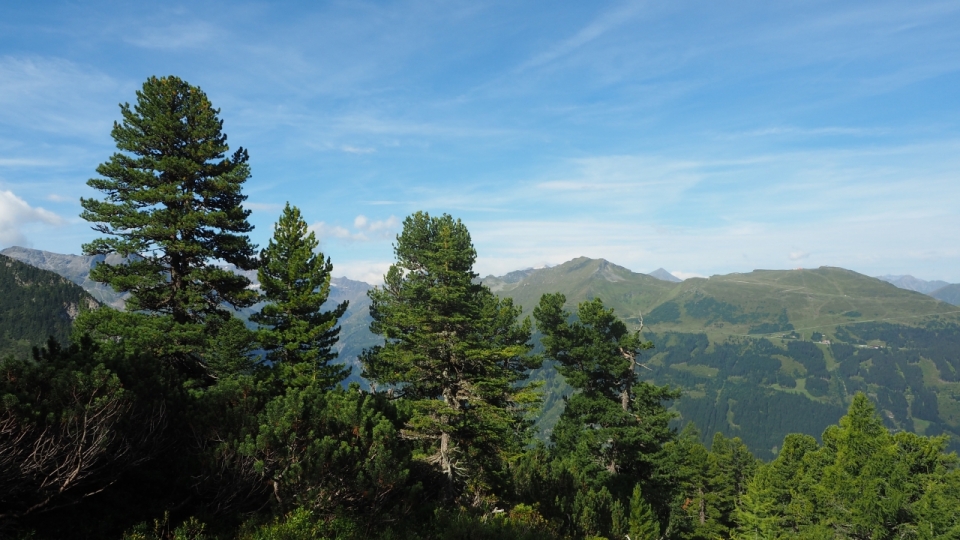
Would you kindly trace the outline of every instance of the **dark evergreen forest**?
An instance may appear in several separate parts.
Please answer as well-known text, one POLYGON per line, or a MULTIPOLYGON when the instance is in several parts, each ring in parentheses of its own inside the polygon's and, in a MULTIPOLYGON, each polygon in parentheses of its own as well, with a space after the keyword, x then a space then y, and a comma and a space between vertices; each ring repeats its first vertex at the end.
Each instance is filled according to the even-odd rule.
POLYGON ((4 300, 0 309, 0 358, 9 354, 22 357, 29 356, 32 346, 45 343, 49 336, 59 343, 66 343, 70 336, 73 320, 81 311, 93 308, 98 304, 80 287, 54 273, 42 270, 0 254, 0 295, 4 300))

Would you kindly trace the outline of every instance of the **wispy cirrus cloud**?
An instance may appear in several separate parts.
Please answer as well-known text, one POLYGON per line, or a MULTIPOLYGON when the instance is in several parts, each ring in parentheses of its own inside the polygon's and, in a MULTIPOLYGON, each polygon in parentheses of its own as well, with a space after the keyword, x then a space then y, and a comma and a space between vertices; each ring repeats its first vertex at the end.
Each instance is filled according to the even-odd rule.
POLYGON ((733 139, 744 137, 832 137, 837 136, 860 137, 876 137, 890 134, 892 130, 888 128, 828 126, 807 128, 795 126, 771 126, 744 131, 721 134, 718 138, 733 139))
POLYGON ((371 154, 377 151, 376 149, 371 147, 360 147, 349 145, 344 145, 340 147, 340 151, 350 154, 371 154))
POLYGON ((206 46, 216 40, 225 41, 224 30, 205 21, 187 21, 160 25, 148 24, 143 24, 132 29, 132 34, 124 37, 127 42, 139 47, 165 51, 187 49, 198 49, 206 46))
MULTIPOLYGON (((39 56, 7 56, 0 57, 0 121, 0 130, 38 131, 59 136, 92 137, 101 140, 109 137, 110 128, 118 99, 124 84, 96 69, 59 58, 39 56)), ((7 158, 32 161, 36 158, 7 158)))
POLYGON ((642 2, 630 1, 622 4, 600 14, 570 37, 537 54, 519 66, 517 70, 522 71, 543 66, 566 56, 592 42, 607 33, 634 18, 639 14, 644 6, 642 2))
POLYGON ((0 167, 5 168, 32 168, 53 167, 61 164, 60 162, 53 160, 30 158, 0 158, 0 167))

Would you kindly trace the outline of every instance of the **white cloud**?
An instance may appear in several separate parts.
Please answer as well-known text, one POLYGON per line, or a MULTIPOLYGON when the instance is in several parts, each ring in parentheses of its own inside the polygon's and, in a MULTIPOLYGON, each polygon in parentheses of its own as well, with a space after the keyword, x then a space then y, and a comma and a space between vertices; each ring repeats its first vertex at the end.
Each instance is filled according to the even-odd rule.
POLYGON ((784 269, 796 267, 799 263, 788 259, 792 251, 783 247, 817 244, 815 250, 792 249, 794 256, 802 258, 803 267, 838 266, 869 275, 923 273, 930 278, 956 282, 960 251, 955 246, 955 231, 960 229, 960 214, 938 216, 939 233, 931 234, 929 230, 930 218, 923 216, 876 215, 873 220, 853 221, 842 215, 811 221, 800 228, 792 223, 705 223, 661 229, 655 222, 624 224, 617 217, 552 220, 491 220, 470 222, 470 230, 479 254, 476 269, 482 275, 501 275, 512 270, 534 266, 542 261, 559 264, 580 256, 603 258, 636 271, 659 267, 683 269, 670 272, 681 278, 750 271, 754 269, 784 269))
POLYGON ((809 257, 811 253, 800 251, 794 251, 790 252, 788 256, 789 260, 794 261, 805 259, 809 257))
POLYGON ((371 220, 362 214, 355 217, 352 230, 339 225, 334 225, 323 222, 317 222, 309 227, 321 241, 333 239, 351 242, 365 242, 392 239, 400 225, 400 220, 394 216, 381 220, 371 220))
POLYGON ((348 229, 341 226, 331 225, 324 222, 316 222, 308 228, 315 233, 319 240, 337 239, 351 241, 365 241, 369 239, 362 233, 353 233, 348 229))
POLYGON ((732 139, 743 137, 795 136, 807 137, 836 136, 865 137, 887 135, 892 130, 884 128, 873 128, 830 126, 811 128, 805 128, 793 126, 774 126, 741 132, 737 132, 721 135, 721 138, 732 139))
POLYGON ((385 235, 390 236, 390 234, 398 229, 400 225, 399 219, 395 216, 391 216, 385 220, 369 221, 362 215, 357 218, 363 218, 364 222, 363 225, 357 225, 357 228, 365 230, 372 233, 378 233, 382 236, 385 235))
POLYGON ((353 280, 362 281, 374 285, 379 285, 383 283, 383 277, 387 272, 393 262, 388 262, 372 260, 356 260, 338 264, 335 260, 333 274, 337 276, 343 276, 353 280))
POLYGON ((28 223, 45 223, 49 225, 59 225, 63 223, 63 219, 56 214, 39 207, 33 208, 24 200, 16 196, 12 191, 0 191, 0 245, 22 245, 28 242, 21 228, 28 223))

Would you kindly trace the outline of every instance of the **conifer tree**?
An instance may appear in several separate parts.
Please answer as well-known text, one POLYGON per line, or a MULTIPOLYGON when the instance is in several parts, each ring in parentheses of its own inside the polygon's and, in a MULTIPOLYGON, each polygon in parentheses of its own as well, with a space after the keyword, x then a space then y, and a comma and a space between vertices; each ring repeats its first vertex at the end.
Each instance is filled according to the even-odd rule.
POLYGON ((713 536, 729 537, 730 533, 736 526, 736 510, 740 505, 740 501, 757 469, 757 461, 739 437, 728 439, 718 432, 714 437, 708 459, 710 491, 709 500, 709 515, 713 530, 718 531, 713 536))
POLYGON ((529 354, 530 322, 517 323, 520 311, 509 299, 500 300, 478 281, 472 267, 477 256, 465 224, 447 215, 435 217, 421 211, 406 218, 394 248, 397 261, 386 273, 383 286, 371 290, 371 332, 385 337, 385 344, 363 352, 364 375, 376 385, 390 386, 395 395, 409 399, 414 411, 404 434, 421 442, 426 458, 444 476, 446 497, 453 498, 464 485, 472 496, 470 503, 477 504, 495 488, 501 477, 505 456, 522 448, 525 407, 537 398, 522 381, 539 362, 529 354))
POLYGON ((867 397, 858 392, 839 426, 829 426, 823 435, 823 445, 818 448, 812 436, 788 435, 776 460, 761 467, 749 485, 738 514, 739 538, 767 538, 824 537, 889 539, 898 538, 954 538, 960 531, 960 515, 955 510, 960 504, 960 474, 956 454, 945 454, 946 437, 928 438, 905 432, 890 435, 867 397))
POLYGON ((348 304, 345 300, 332 310, 323 311, 322 307, 329 297, 332 266, 330 259, 315 251, 319 244, 313 232, 309 231, 298 208, 288 203, 274 228, 274 234, 267 247, 261 251, 261 263, 257 273, 262 293, 267 304, 250 319, 264 327, 259 333, 262 346, 267 352, 267 359, 271 361, 288 376, 304 376, 319 382, 325 388, 341 382, 349 373, 349 368, 329 364, 337 355, 333 349, 339 334, 338 320, 346 311, 348 304))
POLYGON ((628 537, 631 540, 658 540, 660 537, 660 527, 659 522, 651 507, 644 498, 639 483, 634 488, 630 501, 630 516, 629 520, 630 528, 630 533, 628 537))
POLYGON ((701 532, 709 526, 708 500, 710 496, 710 454, 700 441, 700 433, 692 422, 686 424, 676 439, 665 446, 672 457, 673 465, 672 475, 674 479, 675 493, 676 497, 672 505, 669 528, 674 538, 691 539, 711 537, 701 532))
POLYGON ((680 394, 666 387, 659 387, 638 380, 639 355, 654 345, 641 339, 639 331, 633 332, 597 299, 579 304, 575 322, 563 308, 566 298, 560 293, 544 295, 534 313, 547 357, 557 360, 557 369, 578 392, 568 398, 566 407, 552 435, 555 454, 573 460, 592 482, 620 484, 614 491, 617 496, 628 497, 634 483, 642 482, 645 492, 653 495, 656 510, 664 514, 670 501, 670 486, 666 484, 662 463, 665 457, 662 446, 676 437, 669 425, 672 416, 663 405, 663 401, 677 398, 680 394))
POLYGON ((110 285, 119 292, 129 292, 127 311, 162 316, 151 332, 166 342, 161 346, 183 358, 200 359, 206 338, 202 326, 211 317, 223 319, 230 316, 222 304, 243 308, 256 302, 256 293, 248 288, 250 280, 216 264, 226 262, 246 271, 255 268, 254 248, 246 234, 253 228, 247 221, 250 211, 243 208, 242 184, 249 178, 248 154, 242 147, 226 158, 229 149, 218 113, 202 90, 176 77, 149 77, 137 95, 136 105, 121 104, 122 121, 115 123, 111 134, 119 151, 96 169, 102 177, 90 179, 87 184, 105 195, 104 199, 81 199, 83 219, 94 223, 93 229, 107 236, 82 246, 86 255, 117 253, 129 259, 126 265, 100 264, 91 271, 91 279, 110 285))

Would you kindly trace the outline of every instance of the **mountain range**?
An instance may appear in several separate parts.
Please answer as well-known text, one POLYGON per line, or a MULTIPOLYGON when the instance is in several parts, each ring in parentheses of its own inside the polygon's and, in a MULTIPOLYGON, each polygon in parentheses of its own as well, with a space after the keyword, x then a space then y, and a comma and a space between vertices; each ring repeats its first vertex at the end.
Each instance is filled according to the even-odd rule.
MULTIPOLYGON (((108 286, 91 280, 88 273, 95 265, 105 262, 109 264, 122 264, 124 259, 117 255, 86 256, 56 253, 15 246, 1 250, 0 254, 30 266, 55 273, 77 285, 99 303, 122 309, 126 295, 118 293, 108 286)), ((336 277, 331 279, 331 292, 325 307, 329 309, 345 300, 349 302, 348 309, 340 320, 341 338, 337 345, 340 359, 354 368, 350 381, 360 380, 358 357, 362 349, 378 343, 377 337, 369 333, 369 299, 365 292, 373 287, 366 283, 342 277, 336 277)), ((262 303, 236 311, 242 318, 248 319, 249 315, 259 310, 262 303)), ((258 280, 256 271, 239 271, 256 285, 258 280)))
MULTIPOLYGON (((840 419, 855 392, 864 391, 876 403, 890 429, 950 435, 953 449, 960 446, 960 308, 926 294, 841 268, 766 270, 681 280, 660 269, 648 275, 634 272, 605 260, 582 257, 550 268, 527 269, 481 279, 498 295, 512 298, 528 316, 544 293, 564 292, 572 312, 581 301, 599 297, 633 329, 643 324, 644 334, 656 347, 645 360, 644 377, 651 382, 680 388, 684 395, 672 405, 679 427, 692 421, 707 442, 716 431, 741 438, 758 457, 773 458, 785 434, 799 432, 819 436, 824 428, 840 419)), ((334 277, 329 303, 349 300, 350 308, 341 321, 340 359, 355 367, 351 380, 360 380, 357 358, 362 350, 379 342, 369 331, 369 284, 334 277)), ((539 423, 543 436, 547 438, 571 390, 549 363, 532 375, 544 382, 545 398, 539 423)), ((62 264, 61 274, 80 284, 86 283, 81 269, 97 262, 50 254, 36 255, 21 248, 2 252, 55 267, 62 264)), ((937 291, 956 290, 948 284, 937 291)), ((900 279, 900 285, 916 283, 900 279)))
POLYGON ((960 284, 951 284, 947 282, 939 280, 928 281, 917 278, 910 275, 886 275, 877 277, 877 278, 895 285, 897 287, 923 293, 946 302, 956 305, 960 305, 960 284))
MULTIPOLYGON (((650 381, 682 388, 684 396, 673 405, 682 423, 693 421, 706 440, 716 431, 742 438, 756 455, 769 459, 786 433, 800 432, 818 436, 826 426, 838 420, 855 391, 865 390, 877 403, 891 429, 952 434, 956 445, 960 422, 960 309, 921 293, 899 288, 885 281, 840 268, 765 270, 668 282, 633 272, 604 260, 580 258, 554 267, 527 272, 519 279, 483 278, 498 295, 512 297, 529 314, 543 292, 564 292, 571 312, 583 300, 600 298, 634 328, 643 321, 644 333, 657 346, 644 371, 650 381)), ((546 432, 563 407, 563 401, 548 394, 541 423, 546 432)), ((536 374, 555 395, 570 392, 549 366, 536 374)))

